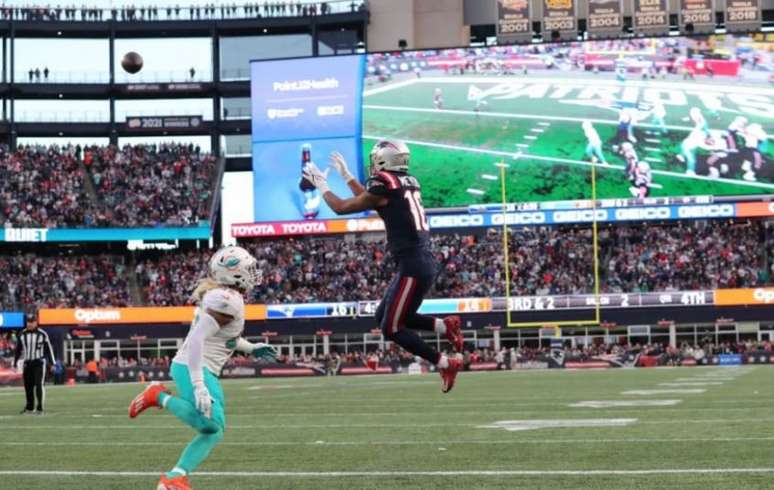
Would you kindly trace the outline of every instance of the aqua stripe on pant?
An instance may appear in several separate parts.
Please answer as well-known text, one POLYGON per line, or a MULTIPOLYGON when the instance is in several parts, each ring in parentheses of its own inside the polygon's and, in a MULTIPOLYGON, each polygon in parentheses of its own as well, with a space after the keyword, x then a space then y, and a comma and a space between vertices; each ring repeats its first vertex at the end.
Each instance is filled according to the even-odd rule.
POLYGON ((179 419, 199 432, 183 451, 176 466, 189 473, 195 470, 208 456, 211 451, 223 437, 225 426, 224 397, 222 388, 217 377, 207 369, 203 369, 203 380, 213 400, 211 418, 207 418, 196 409, 193 385, 191 381, 188 366, 173 362, 170 371, 177 388, 177 396, 162 394, 158 400, 169 411, 179 419))

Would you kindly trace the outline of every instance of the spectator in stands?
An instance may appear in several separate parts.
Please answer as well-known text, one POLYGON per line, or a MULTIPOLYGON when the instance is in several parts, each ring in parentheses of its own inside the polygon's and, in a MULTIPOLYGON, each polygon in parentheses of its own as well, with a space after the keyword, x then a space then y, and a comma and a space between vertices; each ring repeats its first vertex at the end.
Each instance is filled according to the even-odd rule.
POLYGON ((78 256, 60 255, 51 257, 28 254, 14 254, 12 255, 0 255, 0 274, 3 278, 3 282, 0 286, 0 306, 4 309, 25 306, 36 307, 115 306, 124 306, 130 303, 128 282, 125 276, 125 268, 120 258, 107 255, 88 255, 78 256))
POLYGON ((116 147, 44 146, 20 146, 11 154, 6 146, 0 146, 0 222, 6 227, 83 227, 106 226, 123 227, 196 225, 201 219, 209 219, 216 169, 216 158, 192 145, 178 144, 164 144, 116 147), (84 179, 90 179, 98 194, 93 197, 88 196, 84 179))

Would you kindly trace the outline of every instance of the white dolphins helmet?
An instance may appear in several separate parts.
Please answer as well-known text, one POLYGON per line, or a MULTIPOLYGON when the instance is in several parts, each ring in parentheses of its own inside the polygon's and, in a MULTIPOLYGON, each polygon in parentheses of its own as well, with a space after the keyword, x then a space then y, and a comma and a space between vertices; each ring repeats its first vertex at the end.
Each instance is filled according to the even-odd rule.
POLYGON ((236 286, 247 292, 262 281, 262 272, 258 269, 256 259, 246 250, 240 247, 234 246, 228 246, 217 251, 210 260, 209 267, 209 273, 211 278, 219 284, 227 286, 236 286))
POLYGON ((370 154, 371 174, 381 171, 408 172, 410 152, 409 148, 402 141, 381 140, 375 144, 370 154))

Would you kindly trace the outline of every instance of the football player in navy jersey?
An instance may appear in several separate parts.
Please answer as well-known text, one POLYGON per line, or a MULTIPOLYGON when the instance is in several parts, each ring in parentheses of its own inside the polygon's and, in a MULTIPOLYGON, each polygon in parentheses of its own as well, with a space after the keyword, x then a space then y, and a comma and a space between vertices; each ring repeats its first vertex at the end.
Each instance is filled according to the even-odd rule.
POLYGON ((388 247, 396 262, 397 272, 376 312, 376 316, 386 338, 437 366, 442 378, 442 390, 445 394, 453 388, 457 373, 463 368, 461 354, 463 343, 460 317, 452 316, 441 319, 418 314, 417 310, 436 279, 437 265, 429 247, 429 231, 421 198, 419 181, 408 173, 410 151, 403 142, 383 140, 377 143, 370 153, 371 175, 364 188, 350 172, 342 156, 336 152, 331 155, 331 165, 347 183, 354 196, 344 200, 331 192, 327 183, 328 168, 323 172, 311 161, 304 170, 304 177, 318 189, 331 209, 339 215, 375 210, 385 223, 388 247), (458 352, 454 357, 439 353, 409 329, 416 330, 435 331, 445 336, 458 352))

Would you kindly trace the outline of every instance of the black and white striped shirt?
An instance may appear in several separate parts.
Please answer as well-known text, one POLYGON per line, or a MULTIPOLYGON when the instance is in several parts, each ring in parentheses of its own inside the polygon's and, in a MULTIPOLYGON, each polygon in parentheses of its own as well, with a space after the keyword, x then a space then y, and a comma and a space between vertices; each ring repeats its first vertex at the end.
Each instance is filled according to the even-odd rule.
POLYGON ((54 363, 53 350, 47 333, 40 329, 33 330, 25 329, 17 336, 17 341, 14 359, 14 365, 22 356, 25 362, 36 360, 47 360, 52 366, 54 363))

